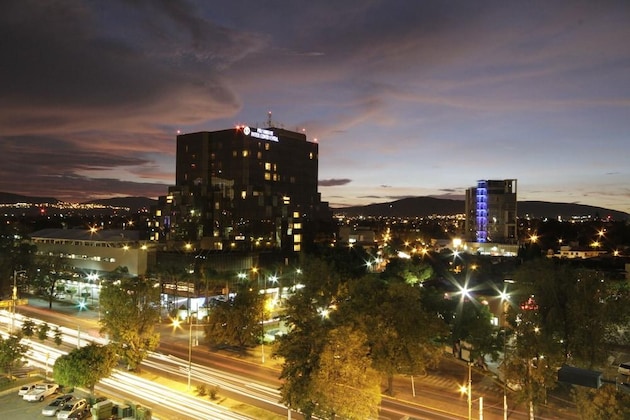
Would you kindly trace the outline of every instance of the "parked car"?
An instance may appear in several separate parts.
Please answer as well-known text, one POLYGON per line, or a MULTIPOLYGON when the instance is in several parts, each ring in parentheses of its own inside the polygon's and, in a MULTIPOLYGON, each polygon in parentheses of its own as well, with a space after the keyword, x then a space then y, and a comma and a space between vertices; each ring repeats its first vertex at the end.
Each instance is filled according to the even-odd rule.
POLYGON ((88 405, 86 399, 73 399, 65 404, 62 408, 57 414, 57 419, 60 420, 62 419, 65 420, 69 419, 81 412, 88 409, 88 405))
POLYGON ((50 417, 58 415, 57 414, 66 403, 72 400, 73 396, 69 394, 65 394, 56 398, 49 404, 42 409, 42 415, 50 417))
POLYGON ((91 414, 89 408, 85 407, 83 410, 75 412, 75 413, 70 415, 67 420, 82 420, 88 418, 91 414))
POLYGON ((57 392, 59 385, 52 383, 39 383, 41 384, 36 384, 34 388, 22 396, 25 401, 43 401, 47 397, 57 392))
POLYGON ((35 388, 35 384, 30 384, 32 385, 25 385, 21 387, 20 388, 18 391, 18 396, 23 396, 30 391, 35 388))

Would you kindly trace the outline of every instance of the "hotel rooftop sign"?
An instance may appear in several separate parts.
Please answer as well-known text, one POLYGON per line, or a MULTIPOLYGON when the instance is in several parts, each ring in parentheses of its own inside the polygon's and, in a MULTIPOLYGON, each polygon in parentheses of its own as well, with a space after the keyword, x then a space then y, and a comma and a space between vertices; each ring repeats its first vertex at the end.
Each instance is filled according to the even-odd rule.
POLYGON ((256 128, 255 131, 246 125, 243 129, 243 133, 247 136, 267 140, 278 142, 279 138, 276 136, 272 130, 269 130, 260 128, 256 128))

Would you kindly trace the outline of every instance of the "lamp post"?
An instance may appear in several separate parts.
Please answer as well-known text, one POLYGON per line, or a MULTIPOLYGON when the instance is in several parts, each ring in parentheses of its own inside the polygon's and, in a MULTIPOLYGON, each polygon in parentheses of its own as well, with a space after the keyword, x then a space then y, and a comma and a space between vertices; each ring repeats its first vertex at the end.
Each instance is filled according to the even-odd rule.
POLYGON ((24 270, 14 270, 13 275, 13 283, 12 298, 12 302, 11 309, 12 307, 11 316, 11 333, 12 335, 14 331, 15 321, 15 315, 17 300, 17 275, 26 273, 26 271, 24 270))
POLYGON ((507 390, 506 363, 506 357, 507 345, 506 341, 507 331, 507 319, 509 300, 509 294, 504 290, 500 294, 502 306, 503 322, 503 363, 504 372, 503 385, 503 416, 504 420, 507 420, 507 413, 508 409, 507 402, 507 390))
POLYGON ((187 390, 190 391, 191 387, 191 380, 192 358, 192 317, 193 316, 189 317, 189 342, 188 361, 187 390))
POLYGON ((472 420, 472 385, 471 366, 472 366, 471 362, 468 362, 468 383, 467 392, 468 414, 468 420, 472 420))

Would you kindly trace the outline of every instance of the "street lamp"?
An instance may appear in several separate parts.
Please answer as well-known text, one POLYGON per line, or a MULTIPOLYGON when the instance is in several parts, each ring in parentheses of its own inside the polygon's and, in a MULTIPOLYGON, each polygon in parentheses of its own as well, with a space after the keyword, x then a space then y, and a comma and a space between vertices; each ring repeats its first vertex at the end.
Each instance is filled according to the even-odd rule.
POLYGON ((189 317, 189 338, 188 365, 187 386, 187 390, 190 391, 191 387, 191 381, 192 359, 192 317, 193 316, 189 317))
POLYGON ((468 413, 468 420, 472 420, 472 382, 471 369, 472 363, 468 361, 468 384, 467 391, 468 413))
MULTIPOLYGON (((472 378, 471 371, 472 363, 468 361, 468 385, 463 385, 460 387, 460 391, 467 394, 468 416, 468 420, 472 420, 472 378)), ((483 420, 483 397, 480 397, 474 401, 479 401, 479 420, 483 420)))
MULTIPOLYGON (((188 349, 188 358, 187 381, 187 390, 190 391, 191 387, 191 382, 192 360, 192 317, 189 317, 189 326, 188 349)), ((181 325, 179 318, 175 318, 177 319, 173 319, 172 324, 174 330, 180 327, 181 325)))
POLYGON ((12 299, 12 303, 11 308, 12 306, 11 323, 11 333, 12 335, 14 331, 15 319, 15 315, 17 300, 17 275, 20 274, 24 274, 27 272, 24 270, 14 270, 13 275, 13 282, 12 299))

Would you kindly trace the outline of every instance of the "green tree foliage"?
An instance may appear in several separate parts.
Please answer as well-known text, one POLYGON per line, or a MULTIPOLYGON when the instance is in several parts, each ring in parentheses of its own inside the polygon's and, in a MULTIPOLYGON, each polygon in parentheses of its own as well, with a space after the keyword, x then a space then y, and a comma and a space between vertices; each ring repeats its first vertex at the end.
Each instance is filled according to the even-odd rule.
POLYGON ((61 356, 57 359, 53 368, 53 376, 56 382, 66 386, 75 387, 84 387, 89 389, 93 393, 95 385, 102 379, 109 376, 118 362, 118 358, 115 347, 111 345, 102 346, 95 344, 90 344, 83 347, 76 349, 65 355, 61 356))
POLYGON ((520 388, 516 395, 516 400, 520 402, 527 402, 535 407, 546 402, 547 398, 547 391, 557 387, 557 371, 564 362, 560 342, 554 338, 553 334, 542 326, 541 319, 537 311, 530 309, 520 310, 513 326, 513 339, 507 350, 504 361, 504 366, 506 378, 511 383, 518 384, 520 388))
POLYGON ((45 341, 47 338, 48 333, 50 330, 50 326, 46 323, 41 323, 37 329, 37 336, 40 341, 45 341))
POLYGON ((598 389, 594 389, 582 387, 574 387, 573 394, 576 401, 577 410, 581 418, 585 420, 624 420, 630 418, 630 395, 616 389, 614 385, 605 385, 598 389))
POLYGON ((22 324, 21 330, 23 335, 28 338, 32 338, 35 334, 36 329, 36 325, 35 322, 30 319, 26 319, 22 324))
POLYGON ((29 349, 29 346, 21 343, 21 337, 13 335, 5 339, 0 336, 0 369, 10 377, 11 377, 14 369, 21 367, 25 364, 23 357, 29 349))
POLYGON ((36 263, 38 268, 33 277, 33 284, 41 295, 48 300, 49 309, 52 309, 52 304, 54 299, 59 291, 59 287, 58 282, 63 278, 63 274, 71 269, 66 259, 56 256, 50 256, 49 255, 36 257, 36 263))
POLYGON ((495 361, 503 347, 503 336, 500 332, 498 327, 493 326, 491 322, 493 315, 490 311, 487 305, 482 303, 485 298, 477 299, 466 297, 460 300, 458 296, 456 300, 450 301, 454 308, 451 326, 451 332, 452 342, 457 342, 464 341, 471 345, 471 359, 483 359, 485 355, 491 355, 495 361))
POLYGON ((383 274, 383 276, 387 278, 396 277, 401 279, 411 285, 421 284, 434 276, 434 271, 431 265, 423 261, 420 257, 417 257, 412 259, 394 258, 390 259, 383 274))
POLYGON ((547 390, 556 386, 556 370, 563 364, 590 369, 596 369, 604 364, 610 348, 609 343, 620 326, 627 325, 630 305, 627 286, 607 278, 600 272, 573 267, 565 263, 542 260, 537 260, 525 264, 515 272, 514 279, 519 286, 517 293, 513 293, 512 300, 514 304, 507 315, 515 335, 507 351, 505 368, 508 380, 520 383, 523 387, 520 398, 537 404, 545 400, 547 390))
POLYGON ((53 340, 56 345, 59 346, 61 345, 63 341, 62 336, 63 338, 63 335, 59 327, 57 325, 53 331, 54 336, 53 340))
POLYGON ((211 347, 217 347, 226 346, 243 348, 253 346, 260 342, 262 334, 262 328, 261 321, 264 315, 264 307, 263 296, 255 289, 244 285, 238 291, 235 297, 224 302, 218 302, 209 314, 207 324, 205 328, 206 338, 211 347))
POLYGON ((0 294, 10 295, 13 287, 13 275, 15 270, 26 270, 30 276, 34 268, 33 260, 36 253, 36 246, 27 243, 25 229, 15 224, 0 224, 0 294))
MULTIPOLYGON (((369 361, 372 370, 386 375, 391 380, 398 373, 417 374, 436 364, 441 354, 441 341, 447 333, 446 326, 435 311, 429 311, 424 308, 422 298, 422 288, 415 282, 406 282, 404 277, 393 274, 394 270, 382 277, 376 274, 364 275, 360 278, 345 277, 336 271, 334 264, 320 259, 307 258, 303 262, 301 282, 305 285, 286 302, 284 319, 290 330, 288 334, 279 339, 276 355, 283 357, 284 361, 281 377, 284 381, 281 390, 282 399, 289 407, 299 410, 307 416, 321 412, 323 398, 330 398, 319 393, 322 382, 322 370, 330 367, 322 358, 325 353, 326 337, 330 336, 332 330, 346 331, 351 330, 365 338, 361 340, 366 349, 364 355, 369 361)), ((336 407, 326 406, 329 416, 334 411, 343 417, 336 407)), ((362 369, 350 365, 349 369, 362 369)), ((363 359, 358 357, 359 366, 363 359)))
POLYGON ((159 334, 155 330, 155 325, 159 319, 159 288, 139 277, 133 277, 105 283, 100 295, 102 332, 109 334, 109 338, 118 346, 118 352, 126 362, 130 370, 137 370, 141 362, 146 356, 147 352, 155 349, 159 343, 159 334))
POLYGON ((541 329, 548 338, 560 344, 565 360, 571 359, 571 363, 590 369, 603 364, 607 356, 607 343, 621 326, 626 326, 630 318, 630 294, 626 283, 610 280, 601 272, 572 267, 566 264, 542 261, 526 264, 513 276, 522 289, 522 295, 516 297, 520 303, 532 296, 537 306, 536 312, 541 329))
POLYGON ((338 290, 343 288, 340 276, 328 262, 318 258, 307 257, 302 262, 302 272, 300 280, 304 287, 291 296, 285 304, 285 312, 283 318, 290 331, 285 335, 279 338, 275 355, 283 358, 284 361, 280 378, 284 380, 280 390, 282 401, 290 408, 301 411, 307 418, 312 415, 317 405, 314 394, 313 378, 319 367, 319 363, 325 342, 322 338, 326 336, 332 325, 331 320, 326 314, 336 309, 338 290))
POLYGON ((377 417, 379 404, 381 400, 379 374, 372 368, 366 334, 348 327, 341 327, 330 331, 326 339, 320 359, 319 367, 313 378, 313 398, 316 403, 315 413, 326 418, 334 418, 338 416, 343 419, 355 419, 360 420, 377 417))
POLYGON ((393 379, 395 374, 417 375, 425 373, 427 368, 436 366, 441 356, 443 342, 448 333, 445 322, 434 313, 429 312, 422 306, 421 288, 398 278, 389 277, 387 281, 381 277, 372 275, 349 282, 347 296, 340 296, 340 305, 333 317, 344 325, 353 325, 367 334, 373 366, 388 378, 388 392, 393 393, 393 379))

